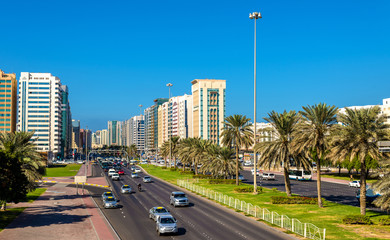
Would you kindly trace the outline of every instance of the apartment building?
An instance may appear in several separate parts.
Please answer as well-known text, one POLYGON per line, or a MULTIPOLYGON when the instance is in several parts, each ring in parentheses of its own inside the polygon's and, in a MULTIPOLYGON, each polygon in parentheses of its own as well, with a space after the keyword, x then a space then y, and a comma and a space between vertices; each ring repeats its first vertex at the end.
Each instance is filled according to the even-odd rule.
POLYGON ((145 131, 144 116, 142 115, 138 115, 140 116, 135 116, 128 120, 127 119, 128 125, 128 129, 127 140, 128 144, 127 146, 135 145, 137 147, 138 153, 142 154, 145 150, 145 131))
POLYGON ((62 110, 61 115, 62 119, 62 123, 61 148, 61 157, 63 158, 72 155, 72 118, 70 105, 69 100, 69 91, 67 86, 65 85, 61 85, 62 91, 62 104, 61 108, 62 110))
POLYGON ((16 130, 17 100, 17 84, 16 75, 13 73, 4 73, 0 68, 0 132, 13 132, 16 130))
POLYGON ((49 73, 38 73, 22 72, 19 83, 19 106, 17 127, 18 131, 35 131, 33 138, 37 140, 35 142, 38 152, 48 152, 48 160, 53 160, 57 155, 61 153, 62 121, 62 111, 61 107, 62 103, 62 93, 61 82, 59 78, 49 73))
POLYGON ((119 121, 108 121, 108 145, 112 145, 121 146, 122 144, 122 123, 119 121))
POLYGON ((193 113, 193 137, 199 137, 202 139, 206 139, 210 140, 215 144, 220 144, 220 134, 222 131, 226 108, 225 107, 225 99, 226 82, 225 80, 207 79, 196 79, 192 81, 193 113))
POLYGON ((149 152, 154 152, 155 154, 158 150, 158 107, 169 100, 166 98, 159 98, 154 100, 154 105, 144 110, 145 122, 145 150, 149 152))

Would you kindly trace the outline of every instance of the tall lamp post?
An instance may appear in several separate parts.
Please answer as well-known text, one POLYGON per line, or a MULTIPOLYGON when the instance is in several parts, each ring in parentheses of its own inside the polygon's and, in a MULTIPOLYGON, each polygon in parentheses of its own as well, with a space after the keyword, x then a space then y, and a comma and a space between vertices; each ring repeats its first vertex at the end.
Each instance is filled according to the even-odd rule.
MULTIPOLYGON (((174 84, 169 83, 165 85, 169 88, 168 108, 168 115, 169 117, 169 101, 171 96, 171 92, 170 90, 173 85, 174 84)), ((169 135, 169 131, 168 131, 169 147, 169 151, 170 163, 171 164, 172 155, 171 150, 171 140, 169 135)), ((168 130, 169 130, 170 125, 169 127, 169 125, 168 123, 168 130)), ((168 122, 169 123, 169 118, 168 118, 168 122)))
MULTIPOLYGON (((256 20, 262 17, 260 12, 252 12, 254 13, 250 13, 249 16, 250 19, 254 19, 254 147, 256 143, 256 130, 257 132, 256 125, 256 20)), ((255 148, 253 148, 254 152, 254 190, 253 194, 257 194, 257 154, 255 150, 255 148)))
POLYGON ((142 114, 142 109, 143 105, 140 104, 139 106, 140 108, 140 117, 142 114))

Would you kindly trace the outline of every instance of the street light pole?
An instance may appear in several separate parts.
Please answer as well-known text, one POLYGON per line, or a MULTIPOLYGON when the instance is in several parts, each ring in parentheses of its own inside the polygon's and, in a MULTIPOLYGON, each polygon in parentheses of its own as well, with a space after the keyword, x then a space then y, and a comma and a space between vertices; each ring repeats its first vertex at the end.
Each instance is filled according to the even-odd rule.
POLYGON ((250 19, 254 19, 254 148, 253 146, 254 154, 254 189, 253 194, 257 194, 257 154, 255 149, 256 139, 256 130, 257 132, 256 125, 256 20, 262 17, 260 12, 252 12, 254 13, 250 13, 249 16, 250 19))
MULTIPOLYGON (((174 84, 169 83, 165 85, 169 88, 168 108, 168 124, 169 122, 169 103, 171 95, 171 94, 170 90, 173 85, 174 84)), ((169 143, 169 147, 170 165, 171 163, 172 156, 171 149, 171 139, 169 135, 169 123, 168 126, 168 135, 169 143)))

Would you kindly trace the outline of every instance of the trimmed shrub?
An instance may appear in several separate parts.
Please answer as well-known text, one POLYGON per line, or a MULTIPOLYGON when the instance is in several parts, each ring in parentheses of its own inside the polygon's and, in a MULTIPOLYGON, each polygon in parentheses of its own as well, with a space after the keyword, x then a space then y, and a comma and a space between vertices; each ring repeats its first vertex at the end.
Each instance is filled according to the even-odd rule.
MULTIPOLYGON (((253 188, 255 187, 251 186, 247 186, 243 187, 238 187, 234 188, 234 191, 241 193, 252 193, 254 189, 253 188)), ((262 187, 257 187, 257 190, 260 194, 263 190, 262 187)))
MULTIPOLYGON (((234 179, 209 179, 208 182, 210 184, 235 184, 236 182, 236 180, 234 179)), ((239 182, 241 182, 240 180, 239 182)))
POLYGON ((359 215, 347 215, 342 219, 342 223, 347 224, 358 224, 367 225, 371 225, 372 223, 371 219, 367 216, 359 215))
POLYGON ((390 225, 390 216, 385 216, 387 217, 383 217, 379 219, 379 223, 382 225, 390 225))
POLYGON ((189 170, 185 171, 180 171, 180 174, 184 175, 185 174, 191 174, 191 175, 195 173, 192 171, 187 171, 189 170))
POLYGON ((177 171, 177 168, 170 168, 170 171, 177 171))
POLYGON ((191 176, 194 178, 203 179, 209 179, 213 177, 210 175, 198 174, 196 175, 191 176))
POLYGON ((279 189, 275 188, 270 189, 274 192, 278 192, 278 190, 279 189))
POLYGON ((162 166, 161 169, 167 169, 167 167, 166 166, 162 166))
POLYGON ((297 196, 288 197, 286 196, 272 196, 271 199, 272 204, 317 204, 318 200, 318 198, 314 198, 297 196))

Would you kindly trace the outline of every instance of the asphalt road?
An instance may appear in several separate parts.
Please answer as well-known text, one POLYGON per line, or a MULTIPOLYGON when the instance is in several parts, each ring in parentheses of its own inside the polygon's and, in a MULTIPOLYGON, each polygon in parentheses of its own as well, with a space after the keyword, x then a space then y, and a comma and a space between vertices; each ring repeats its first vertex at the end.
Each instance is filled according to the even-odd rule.
MULTIPOLYGON (((356 198, 356 194, 357 188, 350 187, 346 185, 335 183, 326 182, 322 182, 321 187, 322 193, 322 197, 329 201, 355 206, 359 206, 359 202, 356 198)), ((304 181, 290 180, 291 185, 292 193, 297 194, 304 196, 311 197, 317 197, 317 181, 304 181)), ((275 174, 276 180, 268 181, 266 180, 260 181, 259 176, 257 182, 258 186, 261 186, 269 188, 276 188, 281 191, 285 192, 285 188, 284 179, 283 175, 279 175, 275 174)), ((245 170, 241 172, 245 179, 243 182, 246 183, 253 184, 253 176, 249 170, 245 170)))
MULTIPOLYGON (((266 225, 248 218, 243 215, 227 209, 211 201, 189 194, 189 200, 191 204, 189 207, 179 207, 175 208, 169 204, 169 196, 171 192, 177 190, 175 187, 162 181, 155 180, 151 183, 143 183, 142 180, 144 173, 140 173, 140 178, 131 179, 129 169, 124 169, 126 174, 121 176, 121 180, 112 182, 111 184, 114 194, 120 201, 119 203, 123 207, 116 209, 105 209, 102 207, 101 194, 106 190, 94 188, 89 189, 101 209, 121 239, 160 239, 155 230, 156 226, 154 221, 149 218, 148 212, 151 207, 160 206, 165 206, 178 221, 179 234, 175 235, 160 236, 161 238, 182 239, 219 239, 223 240, 232 239, 294 239, 293 237, 276 230, 266 225), (133 189, 133 194, 120 194, 120 187, 124 184, 129 184, 133 189), (138 183, 142 183, 143 192, 138 192, 136 187, 138 183)), ((94 174, 101 175, 102 171, 99 166, 95 165, 94 174)))

